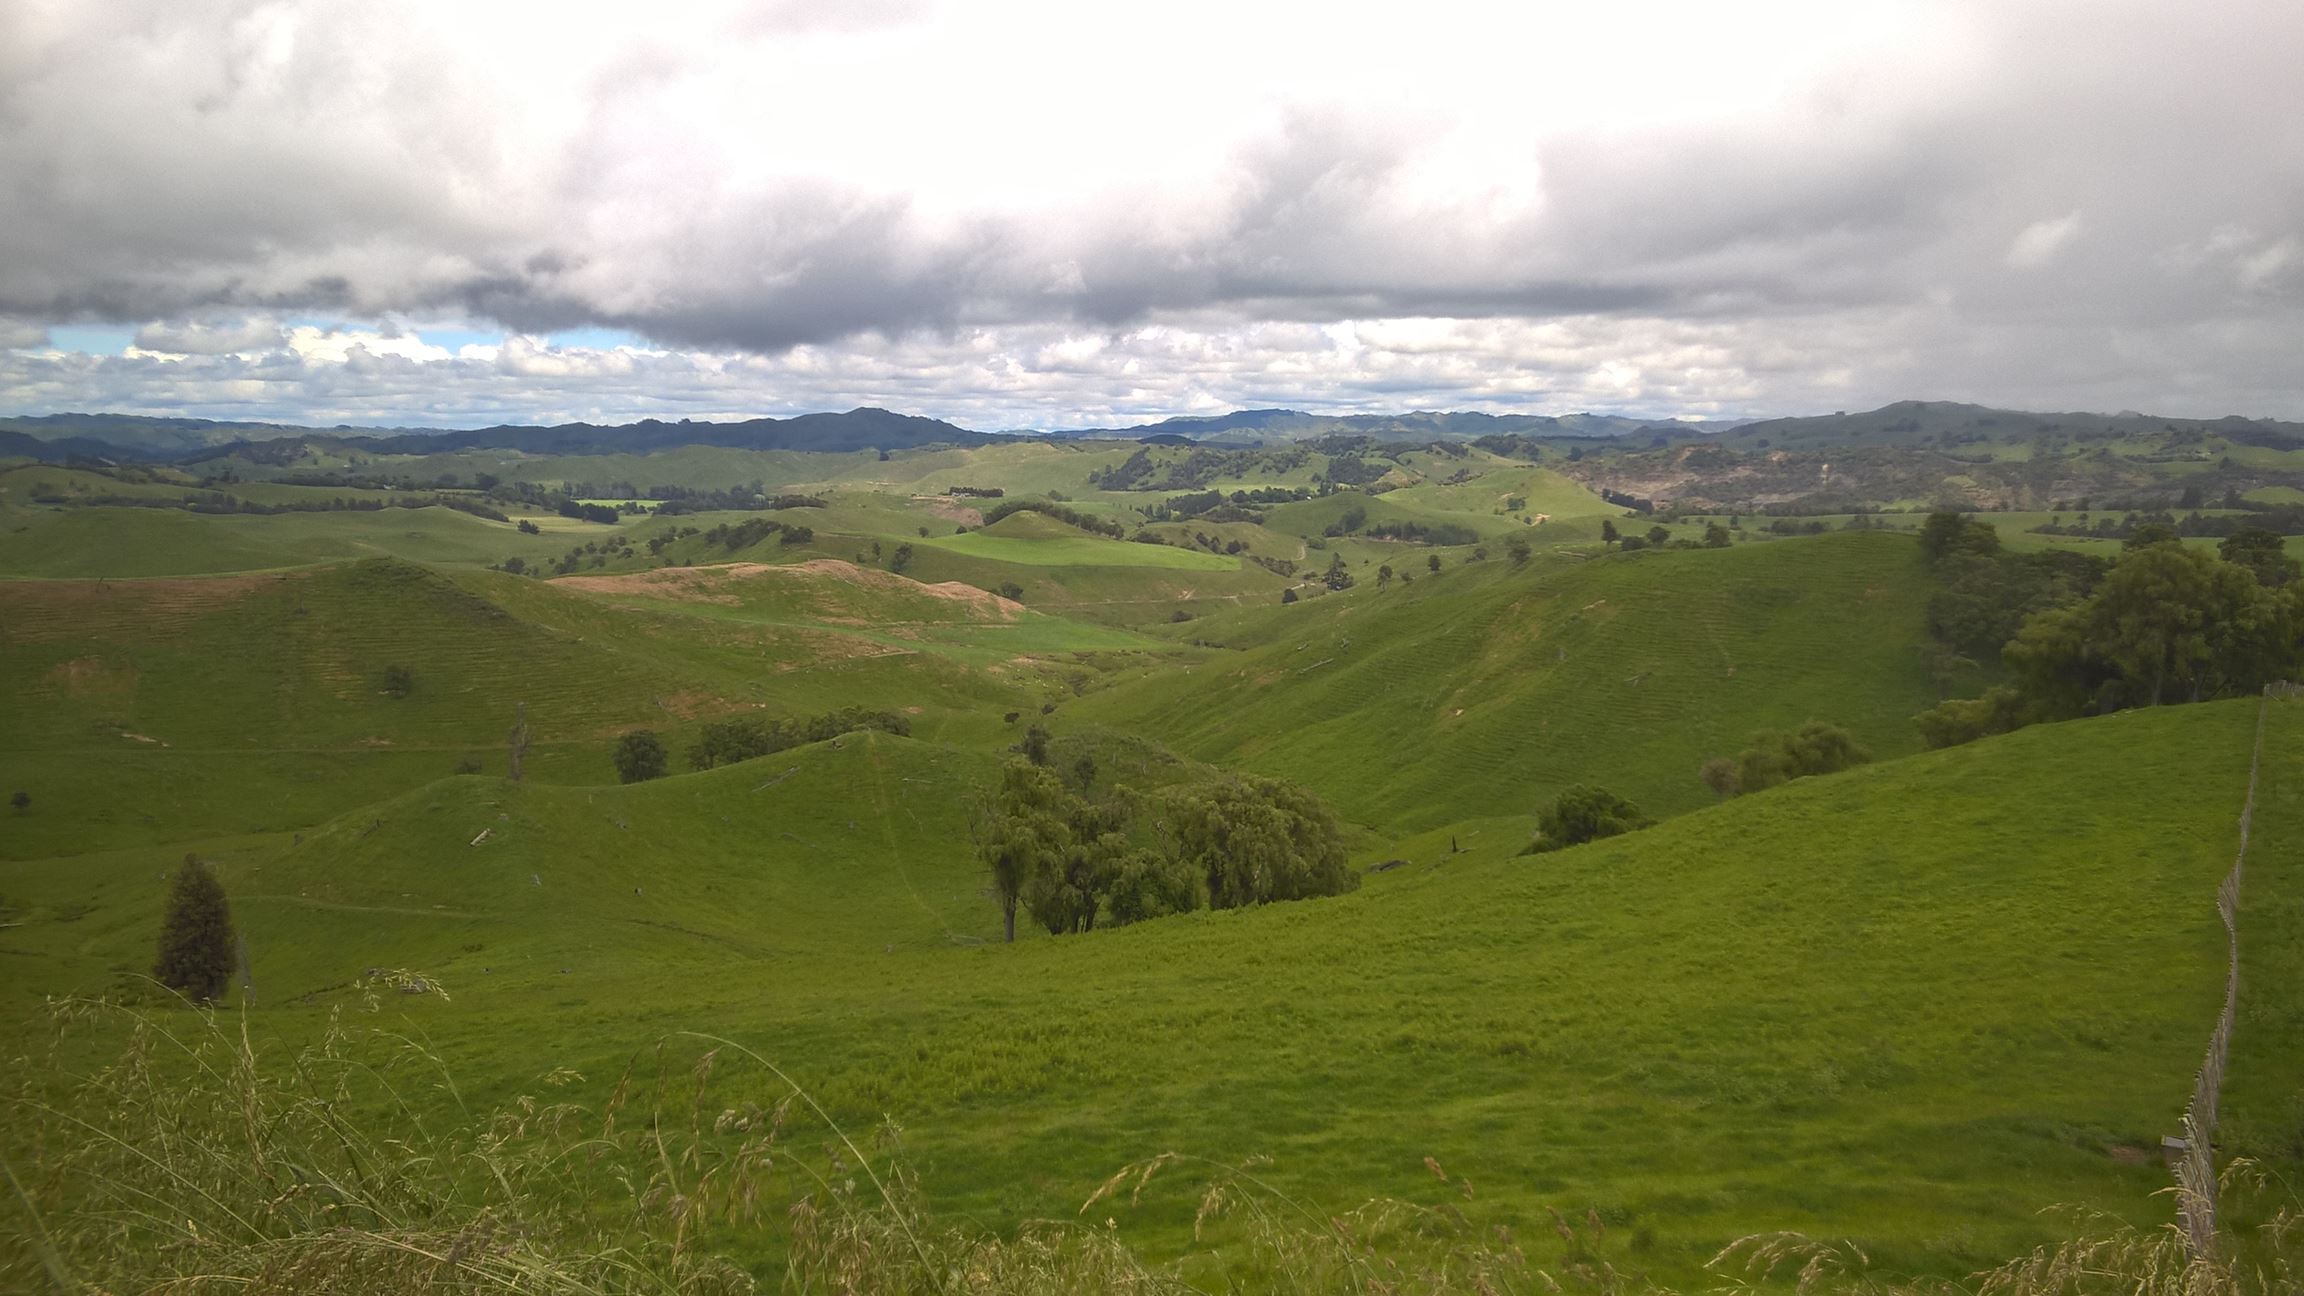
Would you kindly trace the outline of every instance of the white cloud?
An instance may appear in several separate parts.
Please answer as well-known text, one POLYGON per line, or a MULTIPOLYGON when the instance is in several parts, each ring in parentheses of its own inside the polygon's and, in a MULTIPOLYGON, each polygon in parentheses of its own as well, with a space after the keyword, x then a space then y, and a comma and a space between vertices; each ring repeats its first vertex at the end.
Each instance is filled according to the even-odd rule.
MULTIPOLYGON (((1557 381, 1594 399, 1767 404, 1988 390, 2007 400, 2160 406, 2223 386, 2304 416, 2304 375, 2267 386, 2252 357, 2304 341, 2297 231, 2303 217, 2304 90, 2288 65, 2304 16, 2289 0, 2216 0, 2178 13, 2148 0, 1637 0, 1605 5, 1180 0, 1154 7, 1013 0, 633 6, 555 3, 342 5, 313 0, 23 0, 0 16, 0 343, 63 323, 141 324, 134 362, 184 376, 246 366, 217 397, 407 404, 395 420, 439 407, 407 374, 447 379, 466 409, 575 408, 646 376, 676 388, 638 401, 819 391, 830 406, 874 398, 830 379, 1010 412, 1171 399, 1190 409, 1255 391, 1468 405, 1526 387, 1525 360, 1543 338, 1628 348, 1557 381), (664 353, 581 363, 529 338, 591 324, 653 338, 664 353), (2059 371, 2083 322, 2131 363, 2094 370, 2137 400, 2021 373, 2059 371), (436 348, 390 320, 445 320, 512 339, 436 348), (873 367, 896 350, 926 361, 942 386, 873 367), (264 332, 301 316, 371 322, 356 329, 264 332), (1645 348, 1693 330, 1701 353, 1645 348), (2148 342, 2216 336, 2223 351, 2148 342)), ((56 396, 69 367, 0 387, 0 406, 93 405, 103 390, 56 396)))
POLYGON ((1765 323, 1594 314, 1545 320, 1433 318, 1238 324, 1212 318, 1098 331, 1059 325, 1009 325, 938 334, 866 335, 835 347, 803 346, 778 355, 560 346, 517 335, 494 347, 369 349, 377 334, 341 329, 331 343, 259 354, 94 356, 0 351, 0 383, 31 411, 82 408, 335 424, 466 426, 513 421, 622 421, 646 417, 733 418, 869 405, 928 412, 977 429, 1125 425, 1175 414, 1267 405, 1362 413, 1420 408, 1732 415, 1869 406, 1922 390, 1944 397, 2050 408, 2148 406, 2171 414, 2276 413, 2292 379, 2292 355, 2275 340, 2193 329, 2167 330, 2141 340, 2078 325, 2052 331, 2050 362, 2011 344, 2038 325, 1975 326, 1947 309, 1894 307, 1765 323), (1865 356, 1866 365, 1817 365, 1817 357, 1865 356))
POLYGON ((2005 257, 2007 264, 2018 269, 2037 269, 2049 263, 2082 228, 2080 214, 2074 212, 2064 216, 2035 222, 2023 229, 2011 243, 2005 257))

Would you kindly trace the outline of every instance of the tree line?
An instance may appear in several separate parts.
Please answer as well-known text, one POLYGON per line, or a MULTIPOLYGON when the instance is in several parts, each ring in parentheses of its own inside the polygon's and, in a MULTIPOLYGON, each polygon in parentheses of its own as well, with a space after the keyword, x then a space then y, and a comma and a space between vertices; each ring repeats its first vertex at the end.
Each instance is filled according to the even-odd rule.
POLYGON ((1083 530, 1117 539, 1125 536, 1125 529, 1119 523, 1087 514, 1055 501, 1040 499, 1016 499, 1005 501, 984 512, 983 523, 989 525, 1019 512, 1037 512, 1083 530))
POLYGON ((2283 537, 2259 526, 2235 529, 2212 552, 2184 545, 2167 524, 2141 524, 2130 534, 2118 559, 2110 563, 2080 555, 2007 555, 1992 527, 1960 513, 1933 514, 1921 530, 1922 553, 1946 584, 1930 603, 1929 623, 1943 653, 1996 649, 2011 679, 1975 698, 1949 700, 1916 718, 1926 744, 1936 748, 2049 720, 2254 693, 2304 667, 2304 568, 2286 554, 2283 537))

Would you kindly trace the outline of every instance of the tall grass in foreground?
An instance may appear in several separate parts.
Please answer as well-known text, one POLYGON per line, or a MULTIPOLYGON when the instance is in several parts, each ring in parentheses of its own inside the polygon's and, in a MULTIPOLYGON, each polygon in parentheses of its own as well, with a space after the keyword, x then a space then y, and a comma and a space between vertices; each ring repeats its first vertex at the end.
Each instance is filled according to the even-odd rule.
MULTIPOLYGON (((1092 1191, 1073 1220, 1029 1222, 1008 1235, 937 1220, 925 1207, 892 1125, 852 1140, 773 1064, 738 1045, 699 1036, 661 1044, 593 1107, 555 1097, 581 1078, 562 1070, 488 1113, 469 1112, 446 1070, 421 1042, 335 1020, 319 1041, 296 1052, 259 1050, 242 1023, 208 1011, 158 1013, 73 1001, 56 1010, 57 1045, 94 1018, 121 1017, 128 1039, 116 1060, 78 1078, 33 1057, 3 1119, 6 1227, 0 1230, 0 1291, 79 1293, 751 1293, 1179 1293, 1207 1289, 1287 1293, 1632 1293, 1652 1288, 1610 1263, 1600 1222, 1555 1216, 1552 1235, 1524 1241, 1454 1209, 1378 1199, 1337 1215, 1315 1211, 1264 1185, 1254 1161, 1222 1166, 1168 1153, 1124 1168, 1092 1191), (1196 1227, 1222 1233, 1222 1248, 1183 1264, 1155 1264, 1127 1247, 1110 1220, 1160 1175, 1200 1182, 1196 1227)), ((2192 1258, 2177 1230, 2110 1228, 1957 1283, 1897 1283, 1870 1274, 1860 1250, 1788 1236, 1745 1238, 1713 1261, 1722 1284, 1876 1296, 1967 1291, 1983 1296, 2287 1296, 2298 1291, 2299 1217, 2286 1207, 2212 1258, 2192 1258)), ((388 974, 365 986, 371 1007, 383 993, 440 993, 426 979, 388 974)))

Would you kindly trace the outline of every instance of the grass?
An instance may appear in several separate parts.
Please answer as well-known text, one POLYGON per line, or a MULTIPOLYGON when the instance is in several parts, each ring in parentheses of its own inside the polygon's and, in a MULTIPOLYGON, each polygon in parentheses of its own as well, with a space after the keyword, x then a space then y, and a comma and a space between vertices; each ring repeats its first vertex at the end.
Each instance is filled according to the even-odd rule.
MULTIPOLYGON (((423 789, 287 846, 275 838, 215 852, 248 929, 265 1028, 291 1038, 317 1029, 364 966, 419 966, 453 990, 453 1003, 407 1000, 393 1016, 435 1042, 471 1104, 508 1100, 554 1067, 584 1074, 570 1098, 598 1103, 641 1042, 683 1028, 726 1034, 780 1065, 844 1122, 899 1115, 930 1207, 984 1223, 1061 1215, 1124 1155, 1173 1150, 1222 1162, 1268 1153, 1259 1176, 1300 1201, 1394 1195, 1431 1207, 1461 1196, 1421 1168, 1426 1156, 1475 1186, 1484 1219, 1527 1231, 1552 1207, 1599 1212, 1652 1277, 1685 1282, 1727 1240, 1768 1227, 1854 1238, 1891 1271, 1957 1273, 2057 1236, 2033 1208, 2075 1200, 2146 1218, 2162 1172, 2114 1154, 2152 1146, 2179 1109, 2221 989, 2220 932, 2204 899, 2228 863, 2253 714, 2248 704, 2214 704, 2056 726, 1796 784, 1587 848, 1522 860, 1510 821, 1484 821, 1378 847, 1408 861, 1351 897, 1002 946, 965 845, 966 813, 991 757, 876 735, 630 789, 577 789, 462 779, 423 789)), ((138 964, 157 897, 152 855, 15 867, 9 899, 29 914, 96 892, 91 911, 9 933, 22 954, 70 949, 83 978, 138 964)), ((1187 1253, 1195 1195, 1154 1186, 1119 1231, 1154 1259, 1187 1253)), ((2293 760, 2295 732, 2277 731, 2267 754, 2293 760)))
MULTIPOLYGON (((90 1285, 139 1290, 171 1264, 398 1285, 448 1280, 415 1251, 476 1256, 536 1290, 741 1290, 744 1280, 925 1290, 962 1271, 979 1290, 1523 1290, 1726 1282, 1705 1263, 1736 1238, 1781 1229, 1854 1240, 1883 1274, 1952 1277, 2069 1236, 2037 1208, 2072 1201, 2145 1226, 2164 1214, 2152 1151, 2177 1117, 2222 992, 2222 938, 2208 896, 2229 863, 2254 707, 2224 702, 2051 726, 1916 755, 1927 575, 1909 534, 1838 533, 1704 551, 1601 552, 1593 499, 1549 471, 1507 462, 1410 453, 1400 490, 1274 508, 1272 524, 1181 524, 1318 568, 1338 554, 1360 584, 1281 606, 1282 578, 1231 556, 1097 538, 1030 513, 957 537, 951 484, 1060 492, 1112 518, 1161 498, 1083 486, 1134 448, 1013 445, 890 457, 681 452, 614 463, 507 459, 502 476, 612 483, 641 470, 821 494, 808 545, 645 541, 754 514, 652 518, 533 537, 443 509, 247 518, 28 505, 0 473, 0 573, 0 623, 0 788, 33 795, 0 818, 0 1021, 19 1027, 9 1057, 8 1155, 47 1224, 0 1231, 0 1288, 60 1257, 90 1285), (1139 789, 1246 769, 1308 782, 1348 820, 1366 886, 1353 896, 1004 945, 970 842, 978 799, 1028 722, 1139 789), (73 1086, 135 1023, 77 1016, 45 1053, 50 995, 140 1000, 165 873, 189 849, 216 862, 250 952, 245 1041, 171 1010, 148 1019, 209 1054, 218 1086, 162 1103, 126 1079, 180 1074, 186 1055, 73 1086), (863 733, 718 770, 616 786, 608 741, 646 724, 678 750, 712 717, 813 714, 848 705, 905 710, 913 738, 863 733), (128 1224, 57 1185, 137 1142, 169 1135, 230 1201, 274 1203, 271 1230, 237 1235, 198 1205, 128 1224), (1697 763, 1812 718, 1847 726, 1880 762, 1715 805, 1697 763), (405 1195, 324 1210, 252 1172, 240 1111, 265 1111, 284 1160, 343 1169, 318 1113, 357 1114, 360 1155, 401 1167, 405 1195), (1568 782, 1600 782, 1667 821, 1641 834, 1523 859, 1533 808, 1568 782), (1459 522, 1485 536, 1493 557, 1350 537, 1308 542, 1355 502, 1371 516, 1459 522), (778 1124, 775 1176, 745 1178, 719 1113, 772 1112, 799 1086, 837 1126, 778 1124), (511 552, 548 560, 590 541, 581 578, 545 582, 486 569, 511 552), (72 1152, 38 1117, 85 1102, 110 1136, 72 1152), (514 701, 537 735, 524 784, 498 778, 514 701), (374 1006, 373 1026, 422 1050, 331 1034, 374 1006), (377 1069, 330 1109, 310 1082, 377 1069), (1494 512, 1508 491, 1554 519, 1537 528, 1494 512), (1156 1172, 1092 1203, 1123 1161, 1156 1172), (389 993, 396 968, 454 996, 389 993), (1538 547, 1516 566, 1497 540, 1517 533, 1538 547), (890 1191, 844 1185, 868 1161, 890 1191)), ((2274 705, 2242 931, 2243 991, 2224 1138, 2282 1174, 2304 1159, 2297 1005, 2300 704, 2274 705)), ((2054 1252, 1995 1296, 2037 1292, 2077 1253, 2054 1252)), ((2147 1255, 2134 1233, 2092 1256, 2147 1255)))
POLYGON ((196 837, 299 828, 448 773, 467 758, 501 774, 514 703, 524 704, 536 744, 530 771, 543 780, 608 782, 610 740, 636 725, 664 730, 677 747, 693 725, 740 710, 799 717, 854 704, 911 709, 922 734, 994 733, 1000 715, 1067 694, 1086 654, 1133 653, 1153 646, 1134 636, 1030 611, 985 610, 994 599, 955 600, 891 575, 861 582, 828 572, 709 583, 707 601, 468 571, 451 578, 408 564, 382 560, 329 568, 202 580, 0 583, 0 687, 28 704, 0 738, 0 783, 32 793, 35 805, 0 836, 0 857, 22 858, 196 837), (382 690, 390 666, 409 667, 415 687, 403 698, 382 690))
POLYGON ((1194 634, 1241 649, 1183 671, 1160 671, 1089 697, 1074 711, 1081 719, 1146 733, 1198 758, 1288 777, 1318 789, 1358 821, 1411 832, 1499 811, 1528 813, 1568 784, 1598 782, 1657 814, 1689 811, 1712 799, 1695 775, 1706 756, 1736 753, 1754 733, 1819 719, 1842 725, 1882 757, 1919 748, 1908 718, 1936 700, 1921 665, 1927 579, 1910 538, 1859 533, 1723 550, 1646 552, 1586 562, 1563 558, 1450 566, 1379 594, 1367 579, 1348 595, 1199 622, 1194 634))
POLYGON ((514 527, 443 507, 372 511, 203 516, 172 509, 115 508, 9 511, 0 514, 0 574, 45 578, 140 578, 268 570, 387 555, 428 563, 486 565, 516 554, 534 562, 565 551, 566 539, 521 534, 514 527))
POLYGON ((1080 534, 1063 537, 1016 537, 977 531, 964 535, 928 538, 922 544, 967 557, 1038 567, 1139 567, 1181 571, 1233 572, 1240 568, 1239 559, 1163 545, 1140 544, 1080 534))

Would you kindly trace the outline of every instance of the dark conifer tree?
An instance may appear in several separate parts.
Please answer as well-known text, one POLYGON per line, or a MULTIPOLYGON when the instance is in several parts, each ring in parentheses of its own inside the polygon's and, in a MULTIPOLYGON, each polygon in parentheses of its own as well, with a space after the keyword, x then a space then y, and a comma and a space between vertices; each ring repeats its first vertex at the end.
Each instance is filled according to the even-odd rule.
POLYGON ((154 975, 163 984, 203 1003, 222 996, 238 960, 227 899, 219 882, 197 856, 188 854, 173 880, 164 917, 154 975))

